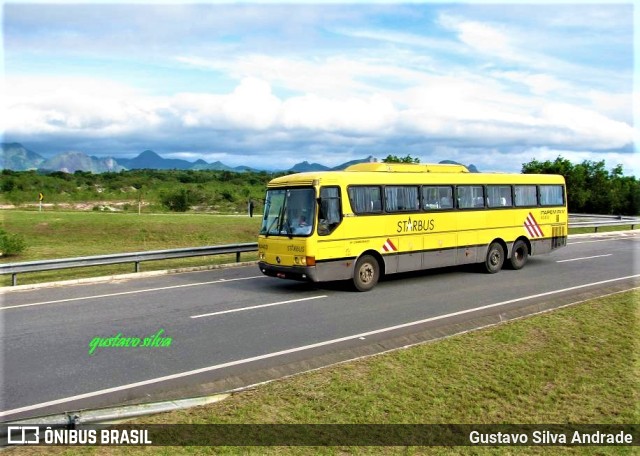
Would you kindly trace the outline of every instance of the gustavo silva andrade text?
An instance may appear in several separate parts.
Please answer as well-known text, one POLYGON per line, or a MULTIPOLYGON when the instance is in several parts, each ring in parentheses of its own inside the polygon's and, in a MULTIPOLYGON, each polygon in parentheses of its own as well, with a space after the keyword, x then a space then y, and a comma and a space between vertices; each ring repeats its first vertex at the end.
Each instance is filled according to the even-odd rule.
POLYGON ((164 329, 160 329, 157 333, 145 338, 131 337, 123 337, 121 332, 112 337, 94 337, 89 344, 89 355, 94 355, 97 348, 128 348, 132 347, 137 348, 149 348, 170 347, 172 341, 171 337, 163 337, 164 329))
POLYGON ((546 430, 537 430, 530 433, 517 433, 495 432, 490 433, 475 431, 470 432, 469 437, 470 444, 485 445, 497 445, 501 444, 508 445, 520 444, 539 445, 630 445, 633 443, 633 435, 629 433, 622 431, 614 433, 609 433, 597 431, 588 433, 577 431, 557 432, 553 432, 546 430))

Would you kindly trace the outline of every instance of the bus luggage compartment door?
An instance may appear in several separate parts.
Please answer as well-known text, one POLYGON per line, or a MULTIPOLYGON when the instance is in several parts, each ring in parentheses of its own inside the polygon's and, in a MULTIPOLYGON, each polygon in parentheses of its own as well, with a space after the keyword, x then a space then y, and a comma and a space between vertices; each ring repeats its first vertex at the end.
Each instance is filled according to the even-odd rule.
POLYGON ((422 240, 423 234, 410 236, 405 235, 399 238, 399 244, 398 248, 399 252, 398 259, 398 272, 404 272, 422 269, 422 254, 423 244, 422 240))

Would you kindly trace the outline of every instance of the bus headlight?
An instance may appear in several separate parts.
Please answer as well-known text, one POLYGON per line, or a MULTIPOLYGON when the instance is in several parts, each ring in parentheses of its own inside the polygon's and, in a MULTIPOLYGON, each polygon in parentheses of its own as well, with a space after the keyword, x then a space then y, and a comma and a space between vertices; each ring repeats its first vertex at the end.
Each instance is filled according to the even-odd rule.
POLYGON ((315 266, 315 257, 303 256, 294 256, 293 260, 295 265, 308 266, 315 266))

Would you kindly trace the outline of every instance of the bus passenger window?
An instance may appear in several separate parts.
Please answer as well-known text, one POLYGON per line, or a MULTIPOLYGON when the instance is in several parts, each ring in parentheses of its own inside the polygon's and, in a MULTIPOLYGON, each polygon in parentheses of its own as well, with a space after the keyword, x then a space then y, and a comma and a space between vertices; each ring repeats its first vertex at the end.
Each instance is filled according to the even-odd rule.
POLYGON ((564 190, 562 185, 539 185, 540 195, 540 204, 543 206, 564 206, 564 190))
POLYGON ((509 185, 487 185, 487 206, 491 208, 502 207, 512 207, 511 186, 509 185))
POLYGON ((352 209, 356 215, 382 212, 382 201, 381 188, 377 186, 352 186, 348 188, 348 194, 352 209))
POLYGON ((418 186, 387 186, 385 189, 385 208, 387 212, 410 211, 415 211, 419 210, 418 186))
POLYGON ((453 208, 453 194, 452 187, 448 186, 422 186, 423 206, 423 210, 430 210, 449 209, 453 208))
POLYGON ((533 207, 537 206, 537 194, 535 185, 517 185, 514 187, 515 199, 515 207, 533 207))
POLYGON ((484 207, 483 186, 457 186, 458 204, 459 209, 480 208, 484 207))

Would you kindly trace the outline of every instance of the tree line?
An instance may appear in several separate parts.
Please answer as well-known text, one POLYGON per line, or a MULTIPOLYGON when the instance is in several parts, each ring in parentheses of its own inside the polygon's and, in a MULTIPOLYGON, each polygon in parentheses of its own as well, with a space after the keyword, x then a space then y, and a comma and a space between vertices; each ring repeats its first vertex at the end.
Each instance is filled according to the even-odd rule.
POLYGON ((150 211, 169 211, 184 212, 195 206, 208 210, 223 212, 239 212, 246 211, 248 202, 254 200, 256 212, 261 205, 268 181, 284 173, 252 172, 237 173, 239 172, 208 170, 155 170, 145 169, 95 174, 85 171, 76 171, 75 173, 2 170, 0 177, 0 202, 20 205, 37 202, 40 192, 44 195, 44 203, 100 202, 131 201, 131 210, 137 210, 137 201, 143 200, 150 211))
POLYGON ((624 176, 622 165, 618 165, 609 171, 605 167, 605 160, 597 162, 586 160, 578 164, 574 164, 559 155, 554 161, 548 161, 541 162, 535 159, 522 165, 522 173, 529 174, 559 174, 565 177, 567 189, 568 208, 570 212, 579 213, 621 215, 640 215, 640 181, 634 176, 624 176))
MULTIPOLYGON (((131 200, 131 210, 137 210, 136 201, 143 200, 151 211, 169 211, 184 212, 194 207, 221 212, 246 212, 248 202, 253 200, 256 213, 260 213, 267 182, 272 179, 287 173, 247 172, 243 173, 211 170, 152 170, 147 169, 95 174, 79 170, 74 173, 1 170, 0 179, 0 202, 21 205, 27 203, 37 203, 39 193, 44 193, 44 202, 61 203, 131 200)), ((640 182, 633 176, 624 176, 622 166, 618 165, 610 171, 606 169, 604 161, 585 161, 575 164, 560 156, 553 161, 539 161, 535 159, 522 165, 522 173, 546 173, 563 175, 567 181, 568 204, 570 212, 621 215, 640 215, 640 182)), ((383 162, 420 163, 418 158, 389 155, 383 162)))

